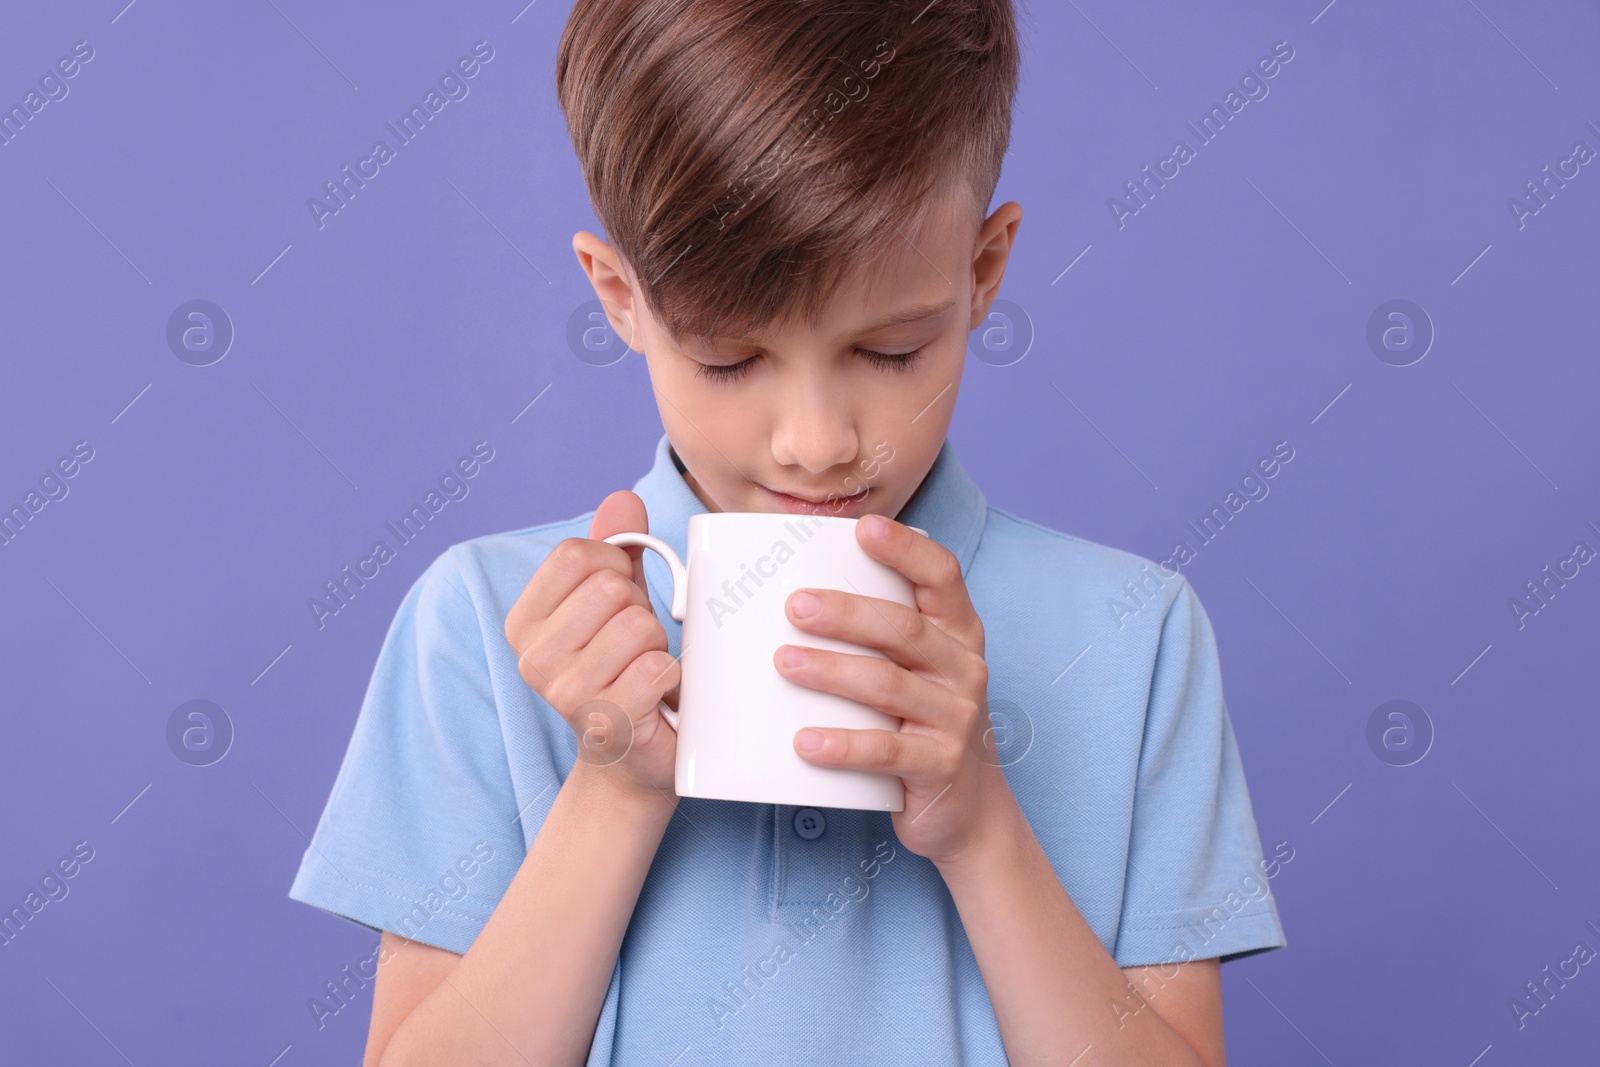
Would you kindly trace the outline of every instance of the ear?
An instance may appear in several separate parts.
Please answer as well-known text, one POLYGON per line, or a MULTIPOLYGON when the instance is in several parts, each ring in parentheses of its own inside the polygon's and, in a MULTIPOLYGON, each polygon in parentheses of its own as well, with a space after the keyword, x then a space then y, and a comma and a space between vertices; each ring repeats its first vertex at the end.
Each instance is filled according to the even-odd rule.
POLYGON ((635 324, 637 320, 637 307, 629 275, 619 254, 608 244, 588 231, 580 231, 573 237, 573 249, 581 268, 588 277, 613 331, 633 351, 642 353, 641 347, 635 343, 635 324))
POLYGON ((1020 204, 1012 201, 1000 206, 982 225, 976 241, 973 264, 974 278, 972 313, 969 324, 969 331, 983 324, 993 303, 997 296, 1023 214, 1020 204))

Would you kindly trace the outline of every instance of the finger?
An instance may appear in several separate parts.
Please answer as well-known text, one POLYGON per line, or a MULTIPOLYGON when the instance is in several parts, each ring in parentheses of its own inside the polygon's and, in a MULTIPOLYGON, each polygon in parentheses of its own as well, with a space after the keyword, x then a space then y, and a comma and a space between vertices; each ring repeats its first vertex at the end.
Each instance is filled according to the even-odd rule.
POLYGON ((676 661, 663 651, 652 650, 637 656, 622 672, 611 686, 584 700, 563 714, 578 740, 578 759, 606 767, 624 759, 639 742, 648 744, 658 731, 669 728, 660 723, 656 709, 661 698, 661 686, 675 682, 676 661))
POLYGON ((794 740, 795 751, 805 760, 818 765, 897 775, 908 782, 929 780, 947 775, 952 762, 944 743, 931 735, 874 729, 854 729, 823 727, 808 727, 796 733, 794 740), (820 748, 809 751, 801 747, 802 735, 815 732, 821 739, 820 748))
POLYGON ((533 622, 548 616, 593 572, 603 566, 613 568, 647 591, 643 570, 642 548, 608 545, 602 539, 623 531, 643 532, 649 527, 643 500, 630 491, 620 490, 607 496, 596 510, 590 523, 589 537, 570 537, 561 541, 548 553, 507 615, 506 626, 507 633, 520 632, 533 622))
POLYGON ((881 657, 798 646, 782 646, 774 655, 774 663, 781 675, 796 684, 836 694, 892 716, 918 723, 936 731, 965 733, 971 720, 958 690, 905 669, 881 657), (790 664, 787 659, 796 655, 801 662, 790 664))
POLYGON ((604 692, 606 698, 628 711, 636 722, 644 720, 670 690, 678 685, 681 677, 681 663, 664 650, 650 650, 635 657, 604 692))
POLYGON ((574 691, 583 691, 573 684, 556 685, 568 676, 571 659, 588 647, 605 624, 618 613, 635 606, 648 610, 647 598, 633 582, 615 569, 602 567, 589 575, 546 619, 529 621, 520 631, 507 622, 506 638, 518 658, 518 670, 548 700, 555 704, 569 699, 574 691), (541 685, 524 669, 525 665, 538 675, 541 685))
POLYGON ((650 651, 666 651, 668 643, 662 626, 648 607, 632 604, 612 616, 586 646, 571 658, 567 669, 573 686, 581 692, 594 693, 611 686, 630 664, 639 656, 650 651))
POLYGON ((970 598, 957 557, 948 549, 904 524, 880 515, 868 515, 857 523, 856 534, 858 543, 869 555, 899 572, 914 585, 917 608, 948 630, 973 643, 981 655, 981 624, 970 598))
MULTIPOLYGON (((639 496, 628 490, 618 490, 608 495, 597 508, 591 521, 588 538, 600 541, 619 532, 649 532, 647 509, 639 496)), ((643 566, 644 546, 628 546, 621 549, 633 560, 632 577, 640 589, 647 589, 643 566)))
POLYGON ((578 654, 595 640, 601 629, 618 614, 636 605, 654 613, 647 596, 632 580, 610 568, 602 568, 592 573, 554 610, 540 628, 541 640, 550 656, 578 654))
POLYGON ((508 613, 505 626, 507 634, 520 633, 549 616, 587 579, 598 570, 610 569, 632 582, 634 577, 632 562, 625 548, 586 538, 570 537, 563 540, 550 550, 508 613))
POLYGON ((919 611, 897 602, 843 590, 808 588, 794 591, 785 602, 786 615, 794 625, 809 632, 883 651, 893 662, 907 669, 933 676, 953 687, 957 684, 952 675, 962 673, 952 667, 973 654, 967 645, 931 622, 919 611), (802 593, 815 598, 815 614, 801 616, 797 611, 808 603, 802 593))

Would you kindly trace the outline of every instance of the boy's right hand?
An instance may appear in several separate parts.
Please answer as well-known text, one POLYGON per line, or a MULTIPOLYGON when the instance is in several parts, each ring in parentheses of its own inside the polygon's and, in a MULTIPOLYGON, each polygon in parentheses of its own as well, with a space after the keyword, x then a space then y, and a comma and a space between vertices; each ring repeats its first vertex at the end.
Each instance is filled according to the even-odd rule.
POLYGON ((587 538, 568 537, 549 552, 506 617, 505 636, 518 657, 519 672, 527 683, 568 722, 578 738, 578 761, 590 764, 618 784, 646 795, 674 797, 675 730, 663 719, 656 704, 679 686, 680 665, 668 651, 667 636, 647 596, 641 547, 618 547, 602 539, 623 531, 648 532, 648 518, 642 499, 628 490, 611 493, 596 510, 587 538))

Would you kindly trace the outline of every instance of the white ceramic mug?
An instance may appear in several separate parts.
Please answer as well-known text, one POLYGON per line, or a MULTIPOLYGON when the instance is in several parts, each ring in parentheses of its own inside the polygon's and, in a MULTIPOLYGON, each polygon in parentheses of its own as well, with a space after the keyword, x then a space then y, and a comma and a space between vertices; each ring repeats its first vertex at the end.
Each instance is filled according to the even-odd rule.
POLYGON ((882 651, 801 630, 787 620, 786 599, 797 588, 839 589, 915 607, 914 588, 902 574, 870 557, 857 543, 854 518, 780 513, 718 512, 694 514, 688 522, 688 560, 682 562, 670 546, 649 534, 623 532, 604 539, 613 545, 650 547, 665 559, 673 578, 670 614, 683 623, 678 712, 660 703, 660 711, 677 732, 675 790, 678 795, 762 803, 887 811, 904 811, 904 786, 899 776, 809 764, 793 748, 794 735, 805 726, 898 730, 901 720, 844 697, 789 681, 778 672, 773 657, 779 645, 794 644, 887 658, 882 651))

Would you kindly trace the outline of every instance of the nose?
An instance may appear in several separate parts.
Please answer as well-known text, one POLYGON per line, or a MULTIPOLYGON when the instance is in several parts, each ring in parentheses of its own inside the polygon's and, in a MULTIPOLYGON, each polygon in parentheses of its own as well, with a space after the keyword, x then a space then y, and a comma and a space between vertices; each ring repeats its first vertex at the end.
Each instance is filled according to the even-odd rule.
POLYGON ((813 474, 822 474, 853 463, 859 452, 859 437, 855 424, 855 411, 842 381, 836 375, 831 383, 826 374, 811 374, 796 382, 785 392, 776 418, 772 444, 774 460, 781 465, 802 467, 813 474))

